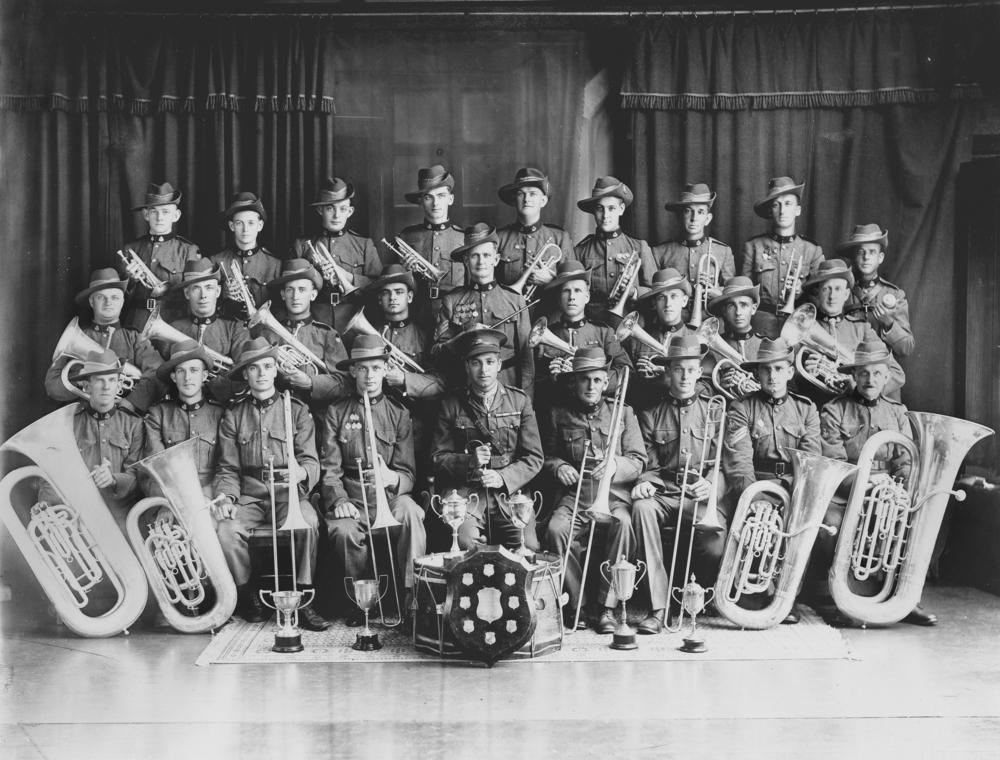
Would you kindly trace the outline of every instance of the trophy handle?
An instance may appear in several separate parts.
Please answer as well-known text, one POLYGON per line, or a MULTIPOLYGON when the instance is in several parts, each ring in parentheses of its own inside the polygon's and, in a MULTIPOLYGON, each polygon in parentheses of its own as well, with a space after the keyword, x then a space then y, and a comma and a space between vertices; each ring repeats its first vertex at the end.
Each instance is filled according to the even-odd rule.
POLYGON ((269 608, 273 610, 277 610, 277 607, 273 603, 268 601, 268 598, 264 595, 273 595, 273 591, 269 589, 260 589, 258 593, 262 603, 269 608))
POLYGON ((541 511, 543 504, 543 497, 540 491, 536 490, 532 495, 533 507, 536 518, 541 511), (537 498, 537 505, 535 505, 535 501, 537 498))
POLYGON ((315 589, 311 588, 307 588, 300 592, 302 595, 303 601, 301 601, 299 606, 296 611, 303 608, 308 606, 314 600, 315 594, 315 589), (307 600, 304 598, 308 596, 307 600))
MULTIPOLYGON (((442 510, 441 503, 441 499, 440 495, 435 493, 436 494, 431 495, 428 502, 431 509, 439 518, 443 520, 442 510), (437 507, 435 507, 435 501, 437 501, 437 507)), ((427 493, 425 490, 423 493, 427 493)))
POLYGON ((345 588, 345 592, 348 598, 357 606, 357 601, 353 594, 353 590, 354 578, 350 576, 346 576, 343 580, 345 588))
MULTIPOLYGON (((476 507, 478 507, 479 501, 479 497, 478 493, 471 493, 467 498, 469 503, 475 502, 476 507)), ((467 509, 467 514, 471 511, 467 509)))
POLYGON ((712 588, 705 589, 705 595, 704 602, 706 606, 711 603, 715 595, 715 591, 714 587, 712 588))
POLYGON ((497 500, 498 506, 502 514, 508 519, 512 519, 511 513, 507 507, 507 495, 497 490, 495 494, 497 500))
POLYGON ((635 581, 635 585, 638 586, 646 575, 647 567, 646 563, 639 559, 636 559, 635 566, 636 564, 638 572, 635 581))
POLYGON ((671 598, 679 604, 683 602, 683 593, 684 589, 675 587, 671 589, 671 598), (678 591, 681 594, 678 597, 678 591))
POLYGON ((599 567, 601 574, 606 582, 610 585, 612 584, 612 580, 608 572, 606 572, 606 567, 609 571, 611 564, 609 560, 605 560, 599 567))

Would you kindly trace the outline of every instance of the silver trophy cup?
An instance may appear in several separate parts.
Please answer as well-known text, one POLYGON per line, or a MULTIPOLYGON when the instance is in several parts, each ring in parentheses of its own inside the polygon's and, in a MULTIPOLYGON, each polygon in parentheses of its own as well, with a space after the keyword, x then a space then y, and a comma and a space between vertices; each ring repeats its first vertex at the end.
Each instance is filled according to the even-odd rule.
POLYGON ((278 627, 275 633, 275 643, 271 650, 280 653, 291 653, 303 651, 303 646, 301 642, 301 634, 298 628, 298 610, 307 606, 312 602, 315 594, 313 588, 300 591, 276 591, 263 589, 259 592, 262 603, 277 612, 278 627))
POLYGON ((363 612, 365 617, 365 626, 363 631, 357 634, 356 641, 352 646, 357 651, 373 651, 381 649, 382 645, 376 633, 370 630, 369 623, 369 612, 388 592, 388 576, 382 575, 378 580, 372 579, 354 579, 349 577, 344 579, 346 593, 363 612), (385 582, 385 590, 380 591, 383 578, 385 582))
POLYGON ((621 614, 618 627, 614 633, 611 648, 622 650, 637 649, 636 632, 627 623, 626 603, 646 573, 646 564, 639 559, 635 564, 629 563, 623 554, 618 561, 612 566, 608 560, 603 562, 600 569, 603 577, 611 586, 615 594, 621 601, 621 614))

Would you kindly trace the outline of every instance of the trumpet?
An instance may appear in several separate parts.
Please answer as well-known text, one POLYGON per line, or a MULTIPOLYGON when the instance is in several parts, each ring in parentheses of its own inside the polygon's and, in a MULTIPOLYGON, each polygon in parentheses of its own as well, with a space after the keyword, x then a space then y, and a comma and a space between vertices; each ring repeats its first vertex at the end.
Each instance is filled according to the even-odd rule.
POLYGON ((704 314, 707 310, 710 292, 718 289, 721 270, 720 262, 711 252, 712 241, 709 237, 708 249, 704 255, 699 259, 697 276, 694 291, 694 299, 688 324, 693 328, 700 327, 704 318, 704 314))
POLYGON ((744 359, 738 351, 727 343, 720 335, 720 324, 717 317, 709 317, 698 329, 696 335, 700 342, 706 344, 717 360, 712 373, 712 382, 717 391, 729 400, 737 400, 759 390, 761 386, 750 372, 740 366, 744 359), (722 378, 723 371, 732 368, 732 376, 729 383, 723 385, 722 378))
POLYGON ((279 364, 283 372, 290 373, 299 368, 311 364, 323 373, 330 373, 324 362, 277 320, 270 311, 270 301, 266 301, 261 307, 253 310, 247 323, 251 329, 259 324, 265 327, 283 341, 280 350, 279 364))
POLYGON ((445 276, 445 272, 432 264, 411 246, 398 236, 394 238, 395 244, 390 243, 383 237, 381 241, 388 250, 396 255, 406 267, 432 284, 436 284, 445 276))
POLYGON ((522 295, 529 302, 536 291, 538 285, 532 285, 525 287, 532 274, 543 269, 550 269, 561 261, 563 253, 560 247, 554 243, 550 242, 541 247, 525 266, 519 278, 507 287, 522 295), (550 248, 554 248, 555 252, 546 257, 546 251, 550 248))
POLYGON ((0 450, 22 454, 37 463, 11 471, 0 482, 0 516, 59 617, 77 635, 88 637, 108 637, 127 631, 143 611, 148 597, 147 582, 141 566, 118 527, 79 453, 73 429, 76 405, 62 407, 21 430, 0 446, 0 450), (32 506, 27 526, 16 512, 12 499, 13 490, 25 479, 45 479, 65 501, 55 505, 41 502, 32 506), (106 611, 96 614, 86 611, 97 589, 113 591, 114 601, 106 611), (70 505, 66 496, 71 496, 75 506, 70 505))
POLYGON ((390 342, 383 333, 380 332, 366 319, 363 306, 350 320, 343 333, 344 343, 351 343, 356 336, 361 334, 380 335, 388 348, 391 359, 399 365, 416 373, 424 374, 425 370, 414 359, 390 342))
MULTIPOLYGON (((73 395, 82 399, 87 399, 89 395, 70 380, 70 376, 75 368, 82 365, 86 356, 91 353, 104 351, 104 347, 84 333, 80 327, 78 318, 74 317, 64 330, 53 352, 52 361, 56 361, 62 357, 67 357, 71 360, 62 368, 61 381, 66 390, 73 395)), ((119 361, 121 371, 119 396, 125 396, 133 389, 135 384, 142 376, 141 371, 131 363, 119 361)))
POLYGON ((330 285, 336 290, 340 291, 339 295, 334 294, 339 302, 339 296, 347 296, 358 291, 358 287, 352 284, 353 276, 341 266, 322 242, 314 246, 311 241, 306 240, 309 251, 308 258, 319 270, 330 285), (327 273, 333 271, 334 277, 327 277, 327 273))
POLYGON ((783 282, 782 293, 783 306, 779 309, 779 313, 787 314, 791 314, 795 311, 794 303, 799 291, 801 271, 803 264, 803 255, 800 251, 793 264, 791 264, 783 282))
POLYGON ((115 252, 122 261, 129 277, 151 291, 151 299, 161 298, 168 290, 168 283, 158 278, 133 249, 127 248, 128 257, 120 249, 115 252))
POLYGON ((621 301, 621 308, 624 309, 624 302, 628 297, 633 289, 641 267, 641 259, 639 250, 634 249, 607 296, 607 302, 617 304, 621 301))
POLYGON ((816 323, 816 308, 811 304, 805 304, 795 310, 787 319, 781 330, 780 337, 797 349, 795 357, 796 368, 800 375, 815 386, 831 393, 838 394, 844 392, 853 382, 851 377, 840 372, 838 367, 852 361, 853 357, 816 323), (807 371, 804 362, 810 354, 817 354, 820 360, 818 369, 815 373, 807 371))
MULTIPOLYGON (((192 339, 163 320, 158 313, 154 311, 147 321, 140 335, 142 339, 151 340, 158 340, 171 345, 192 339)), ((213 364, 209 371, 209 376, 214 378, 228 371, 233 366, 233 359, 203 344, 199 344, 212 360, 213 364)))

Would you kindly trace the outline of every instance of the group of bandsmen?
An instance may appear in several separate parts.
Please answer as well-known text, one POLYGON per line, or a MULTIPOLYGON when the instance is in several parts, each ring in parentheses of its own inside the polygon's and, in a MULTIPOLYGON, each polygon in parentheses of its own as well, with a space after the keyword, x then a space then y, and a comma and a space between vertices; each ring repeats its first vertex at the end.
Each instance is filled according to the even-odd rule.
MULTIPOLYGON (((419 493, 476 495, 458 537, 462 549, 481 541, 517 547, 521 536, 497 498, 541 487, 546 507, 525 532, 526 547, 570 554, 565 584, 573 607, 581 587, 582 545, 597 484, 610 477, 610 510, 590 564, 636 556, 648 564, 649 615, 638 625, 642 633, 660 633, 670 606, 670 550, 664 551, 662 530, 678 522, 694 533, 692 569, 702 586, 714 583, 734 505, 744 487, 760 479, 791 480, 788 446, 855 462, 865 440, 877 430, 909 430, 898 393, 905 379, 896 358, 914 350, 904 292, 878 275, 889 245, 878 224, 857 225, 826 259, 820 246, 796 233, 803 185, 787 177, 772 179, 754 208, 769 229, 745 242, 738 260, 729 246, 707 235, 717 195, 705 184, 691 184, 666 208, 679 216, 683 238, 654 246, 624 233, 618 224, 634 194, 615 177, 600 177, 578 207, 596 220, 596 230, 574 246, 562 229, 541 219, 551 191, 548 178, 536 168, 523 168, 498 193, 516 219, 499 230, 481 222, 462 228, 451 220, 455 178, 441 165, 421 170, 408 200, 422 207, 425 219, 382 246, 349 228, 355 188, 340 178, 326 180, 312 204, 320 222, 314 235, 294 240, 286 257, 275 256, 258 243, 268 213, 255 193, 238 192, 220 216, 232 234, 232 246, 207 258, 177 231, 182 196, 169 184, 151 184, 139 206, 149 233, 123 246, 121 256, 95 272, 77 298, 83 332, 101 346, 64 372, 69 356, 57 357, 47 374, 45 388, 55 402, 79 401, 74 424, 80 452, 118 521, 146 487, 130 464, 189 438, 197 438, 199 479, 213 511, 226 559, 239 590, 238 614, 251 621, 265 619, 252 579, 247 537, 271 523, 271 498, 284 520, 290 484, 298 488, 309 528, 298 563, 298 581, 308 587, 370 572, 367 520, 373 517, 379 487, 400 525, 392 530, 400 588, 413 594, 413 560, 449 540, 419 493), (796 370, 796 349, 780 337, 788 305, 815 304, 818 325, 847 360, 832 365, 846 380, 841 393, 803 380, 801 372, 824 373, 822 352, 812 352, 796 370), (742 360, 712 374, 719 356, 688 322, 700 306, 719 320, 718 335, 742 360), (719 383, 734 395, 724 419, 714 419, 709 400, 719 383), (611 430, 613 399, 628 377, 621 427, 611 430), (183 337, 148 330, 151 320, 171 326, 183 337), (124 363, 131 365, 131 390, 121 394, 124 363), (332 577, 316 577, 319 553, 332 577), (291 428, 287 422, 285 391, 291 395, 291 428), (705 505, 717 505, 715 519, 705 519, 705 505)), ((591 624, 601 633, 613 632, 615 598, 604 583, 589 598, 591 624)), ((875 464, 875 479, 901 476, 910 465, 902 450, 888 445, 875 464)), ((301 610, 300 625, 316 631, 330 625, 313 605, 301 610)), ((820 539, 813 560, 822 572, 833 543, 820 539)), ((916 609, 910 621, 930 625, 935 618, 916 609)), ((834 523, 845 502, 839 497, 826 520, 834 523)))

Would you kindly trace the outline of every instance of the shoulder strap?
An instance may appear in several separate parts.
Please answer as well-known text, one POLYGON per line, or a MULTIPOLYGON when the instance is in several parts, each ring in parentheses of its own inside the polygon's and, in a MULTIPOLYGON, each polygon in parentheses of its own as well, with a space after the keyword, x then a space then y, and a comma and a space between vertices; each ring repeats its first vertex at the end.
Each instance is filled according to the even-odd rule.
POLYGON ((488 427, 482 420, 478 413, 471 405, 466 395, 460 395, 458 399, 461 407, 470 417, 479 433, 484 436, 485 441, 488 442, 495 453, 500 453, 502 449, 488 427))

